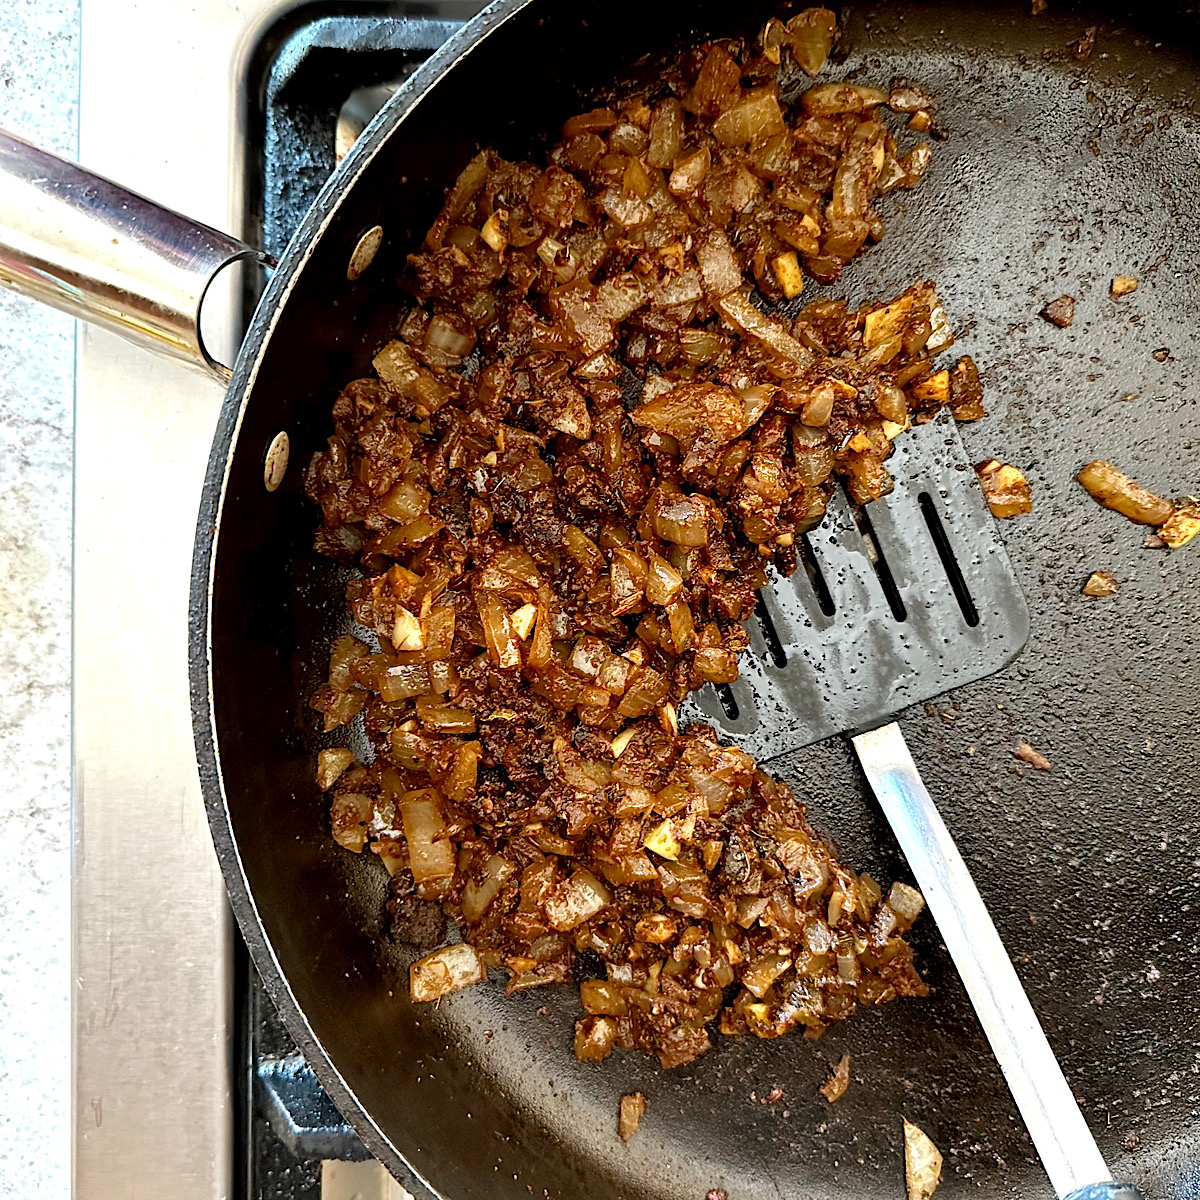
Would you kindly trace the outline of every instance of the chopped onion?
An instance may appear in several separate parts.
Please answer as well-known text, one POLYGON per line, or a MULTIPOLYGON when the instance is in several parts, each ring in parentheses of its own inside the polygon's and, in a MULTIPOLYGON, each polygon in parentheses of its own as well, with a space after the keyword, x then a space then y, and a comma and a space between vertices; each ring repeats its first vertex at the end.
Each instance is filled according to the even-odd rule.
POLYGON ((577 871, 548 897, 545 903, 546 916, 553 928, 562 931, 573 930, 611 904, 611 893, 591 872, 582 869, 577 871))
POLYGON ((582 1006, 587 1013, 594 1015, 623 1016, 628 1012, 628 1005, 621 987, 613 983, 599 980, 587 980, 580 985, 580 995, 582 1006))
POLYGON ((818 7, 806 9, 789 20, 784 31, 775 36, 782 38, 786 36, 796 62, 810 76, 815 77, 822 70, 831 51, 837 35, 836 15, 830 10, 818 7))
MULTIPOLYGON (((347 605, 364 638, 339 638, 312 706, 332 729, 358 719, 364 763, 337 747, 317 757, 318 784, 329 790, 334 837, 354 853, 370 848, 392 877, 388 906, 398 933, 443 906, 464 931, 463 980, 502 965, 511 993, 571 978, 583 953, 599 956, 606 978, 584 982, 576 1054, 598 1061, 618 1045, 655 1051, 666 1068, 690 1061, 709 1047, 708 1024, 770 1038, 802 1026, 815 1036, 854 1007, 924 990, 902 936, 916 910, 843 867, 811 829, 793 793, 698 724, 680 733, 677 704, 703 683, 732 683, 766 567, 795 569, 797 535, 817 524, 841 481, 860 502, 886 493, 891 438, 945 405, 957 420, 983 415, 978 372, 968 358, 943 372, 933 357, 953 336, 931 283, 918 284, 886 305, 796 304, 809 277, 825 285, 884 230, 881 194, 913 185, 931 161, 925 145, 902 153, 879 91, 843 83, 814 88, 785 115, 778 84, 821 69, 836 35, 832 12, 815 8, 764 29, 760 49, 725 38, 669 66, 654 107, 639 92, 567 121, 562 142, 537 162, 509 161, 490 149, 469 163, 403 278, 394 341, 375 346, 373 377, 348 383, 334 406, 334 434, 307 470, 304 489, 325 515, 316 545, 348 569, 347 605)), ((417 993, 431 998, 458 984, 436 954, 417 993)))
POLYGON ((356 853, 362 852, 367 840, 366 822, 371 816, 371 801, 369 797, 359 794, 344 792, 336 795, 331 808, 331 821, 333 837, 338 844, 356 853))
POLYGON ((791 967, 791 960, 788 956, 780 954, 768 954, 747 967, 742 976, 742 982, 756 997, 761 998, 776 979, 791 967))
POLYGON ((685 195, 695 192, 700 186, 711 168, 711 152, 706 145, 699 149, 677 160, 671 173, 668 186, 671 193, 678 195, 685 195))
POLYGON ((843 113, 862 113, 888 101, 888 95, 878 89, 847 84, 824 84, 810 89, 802 95, 801 102, 805 111, 813 116, 830 116, 843 113))
POLYGON ((470 353, 476 343, 476 336, 474 330, 468 323, 455 320, 446 314, 439 314, 434 316, 430 322, 426 333, 425 342, 427 348, 441 351, 455 359, 460 359, 470 353))
POLYGON ((683 581, 681 574, 672 567, 670 563, 651 550, 649 557, 649 563, 646 580, 645 594, 648 601, 656 605, 666 606, 674 601, 682 589, 683 581))
POLYGON ((496 596, 486 591, 478 591, 475 597, 489 652, 494 664, 504 670, 521 666, 519 642, 507 611, 496 596))
POLYGON ((434 789, 429 788, 405 793, 399 804, 409 851, 410 865, 414 878, 418 884, 450 878, 455 873, 455 854, 453 844, 444 838, 445 826, 438 794, 434 789))
POLYGON ((732 292, 716 301, 717 307, 730 321, 751 336, 758 339, 782 356, 798 364, 805 365, 812 361, 813 355, 803 347, 777 322, 765 314, 746 297, 737 292, 732 292))
POLYGON ((317 786, 323 791, 328 791, 354 762, 354 755, 351 750, 343 748, 335 748, 319 751, 316 778, 317 786))
POLYGON ((690 548, 705 546, 709 541, 707 511, 698 499, 681 496, 664 499, 654 512, 653 519, 654 530, 662 538, 677 545, 690 548))
POLYGON ((511 862, 499 854, 493 854, 487 859, 482 876, 479 880, 472 878, 464 885, 461 902, 463 917, 470 922, 475 922, 481 917, 493 901, 503 885, 516 872, 511 862))
POLYGON ((925 905, 924 898, 918 890, 897 880, 892 886, 888 894, 887 904, 904 926, 908 927, 917 919, 925 905))
POLYGON ((420 375, 420 367, 410 350, 403 342, 396 340, 387 344, 373 359, 372 364, 381 379, 407 396, 412 386, 420 375))
POLYGON ((403 478, 379 500, 378 505, 381 512, 394 521, 401 523, 408 523, 428 512, 431 495, 427 489, 403 478))
POLYGON ((672 167, 678 156, 684 133, 684 111, 679 101, 672 97, 661 102, 654 111, 650 127, 647 160, 650 166, 661 169, 672 167))
POLYGON ((466 733, 475 731, 475 719, 474 714, 453 706, 442 703, 438 696, 431 694, 418 697, 416 706, 418 718, 424 728, 449 733, 466 733))
POLYGON ((785 126, 779 104, 777 88, 773 85, 747 91, 739 103, 725 110, 713 125, 713 133, 723 145, 744 145, 783 131, 785 126))
POLYGON ((579 1061, 601 1061, 609 1056, 617 1040, 617 1023, 611 1019, 606 1017, 590 1017, 577 1022, 574 1043, 574 1054, 579 1061))
POLYGON ((742 270, 728 238, 722 230, 712 230, 697 244, 696 253, 705 289, 712 298, 719 298, 725 296, 739 288, 743 282, 742 270))
POLYGON ((369 653, 368 649, 361 641, 349 635, 344 635, 335 642, 330 654, 329 681, 330 685, 336 692, 346 692, 353 686, 352 672, 355 664, 369 653))
POLYGON ((459 943, 436 951, 412 964, 410 968, 410 992, 413 1002, 425 1002, 437 1000, 450 993, 483 982, 486 978, 486 967, 474 949, 466 943, 459 943))
POLYGON ((482 754, 482 747, 478 741, 469 741, 462 745, 455 754, 454 761, 450 771, 442 780, 441 787, 447 799, 455 803, 462 804, 474 795, 477 784, 478 764, 482 754))
POLYGON ((422 664, 387 668, 380 677, 379 686, 380 696, 388 703, 394 703, 412 697, 424 695, 431 688, 429 668, 422 664))

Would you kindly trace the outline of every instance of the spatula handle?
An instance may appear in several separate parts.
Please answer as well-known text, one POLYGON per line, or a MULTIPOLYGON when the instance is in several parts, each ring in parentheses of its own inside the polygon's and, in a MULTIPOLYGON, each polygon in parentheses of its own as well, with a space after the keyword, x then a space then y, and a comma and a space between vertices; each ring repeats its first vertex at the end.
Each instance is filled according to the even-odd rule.
POLYGON ((1055 1191, 1063 1200, 1137 1200, 1137 1190, 1114 1183, 975 885, 920 776, 897 723, 852 738, 862 766, 902 848, 961 977, 1055 1191))

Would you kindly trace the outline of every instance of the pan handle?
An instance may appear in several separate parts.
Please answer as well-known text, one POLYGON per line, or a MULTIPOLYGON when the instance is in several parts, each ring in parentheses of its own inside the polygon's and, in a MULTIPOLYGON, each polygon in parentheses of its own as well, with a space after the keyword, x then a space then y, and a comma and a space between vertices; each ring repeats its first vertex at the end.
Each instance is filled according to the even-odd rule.
POLYGON ((232 372, 208 353, 200 330, 200 314, 206 292, 216 275, 225 267, 242 259, 273 265, 271 258, 237 239, 193 221, 0 130, 0 285, 112 330, 132 342, 201 368, 226 384, 232 372))

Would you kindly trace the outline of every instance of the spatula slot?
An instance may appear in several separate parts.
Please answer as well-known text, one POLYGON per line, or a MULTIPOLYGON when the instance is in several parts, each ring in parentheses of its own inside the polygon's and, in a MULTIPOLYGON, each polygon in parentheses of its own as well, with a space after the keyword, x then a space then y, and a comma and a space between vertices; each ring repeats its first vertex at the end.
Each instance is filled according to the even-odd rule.
POLYGON ((821 612, 827 617, 834 616, 836 609, 834 602, 820 565, 813 551, 808 536, 804 534, 797 544, 798 559, 807 576, 821 612))
POLYGON ((676 715, 681 723, 705 720, 731 741, 764 761, 835 733, 884 725, 903 709, 990 674, 1009 662, 1029 637, 1028 609, 950 413, 944 412, 897 441, 888 465, 896 484, 890 493, 859 510, 840 486, 833 494, 823 523, 794 542, 800 568, 787 578, 774 571, 745 626, 750 647, 739 663, 739 678, 727 687, 708 685, 683 701, 676 715))
POLYGON ((880 548, 869 513, 864 506, 851 502, 849 506, 866 548, 867 554, 878 578, 882 591, 894 618, 901 623, 907 619, 906 607, 890 567, 880 548))
POLYGON ((955 555, 938 509, 930 493, 922 491, 918 497, 918 502, 943 567, 966 624, 972 628, 978 626, 980 621, 979 615, 955 555))
POLYGON ((755 607, 755 612, 770 659, 777 668, 781 668, 787 665, 787 656, 771 615, 761 594, 756 596, 755 607))

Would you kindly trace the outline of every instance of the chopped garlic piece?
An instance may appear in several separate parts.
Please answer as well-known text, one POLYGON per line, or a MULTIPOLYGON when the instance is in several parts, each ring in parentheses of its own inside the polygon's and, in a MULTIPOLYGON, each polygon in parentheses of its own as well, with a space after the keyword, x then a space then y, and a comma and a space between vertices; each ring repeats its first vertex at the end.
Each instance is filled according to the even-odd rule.
POLYGON ((1158 529, 1158 534, 1170 549, 1177 549, 1187 544, 1200 533, 1200 504, 1177 508, 1158 529))
POLYGON ((1106 597, 1115 594, 1121 586, 1119 582, 1110 572, 1098 571, 1091 574, 1082 589, 1083 594, 1090 597, 1106 597))
POLYGON ((1136 291, 1138 287, 1138 281, 1136 278, 1127 276, 1117 276, 1112 279, 1111 288, 1111 293, 1114 298, 1118 298, 1136 291))
POLYGON ((504 224, 508 215, 503 209, 497 209, 484 224, 480 232, 482 238, 492 250, 499 254, 506 248, 508 240, 504 224))
POLYGON ((424 649, 424 635, 418 618, 405 607, 398 605, 392 636, 392 641, 397 652, 406 651, 415 651, 424 649))
POLYGON ((936 373, 928 378, 913 385, 910 390, 912 397, 916 400, 930 402, 940 405, 946 404, 950 398, 950 373, 947 369, 936 373))
POLYGON ((1018 468, 995 459, 989 459, 977 466, 976 471, 988 505, 993 515, 998 518, 1006 518, 1032 511, 1032 497, 1031 490, 1023 474, 1018 468))
POLYGON ((611 742, 611 750, 614 758, 619 757, 628 746, 636 732, 636 726, 630 726, 617 735, 611 742))
POLYGON ((534 627, 537 614, 537 606, 531 603, 527 603, 515 611, 510 618, 513 628, 519 638, 523 640, 527 639, 534 627))
POLYGON ((672 821, 666 818, 644 840, 644 847, 665 858, 677 861, 681 848, 681 844, 675 834, 672 821))
POLYGON ((676 935, 676 923, 670 916, 660 913, 651 913, 642 917, 637 923, 635 929, 635 937, 637 941, 649 944, 663 944, 669 941, 676 935))
POLYGON ((787 299, 791 299, 801 294, 804 287, 803 271, 799 264, 797 255, 795 251, 790 251, 773 258, 772 265, 775 276, 787 299))
POLYGON ((622 1096, 619 1107, 619 1135, 623 1142, 627 1142, 636 1134, 647 1106, 647 1100, 641 1092, 631 1094, 622 1096))

